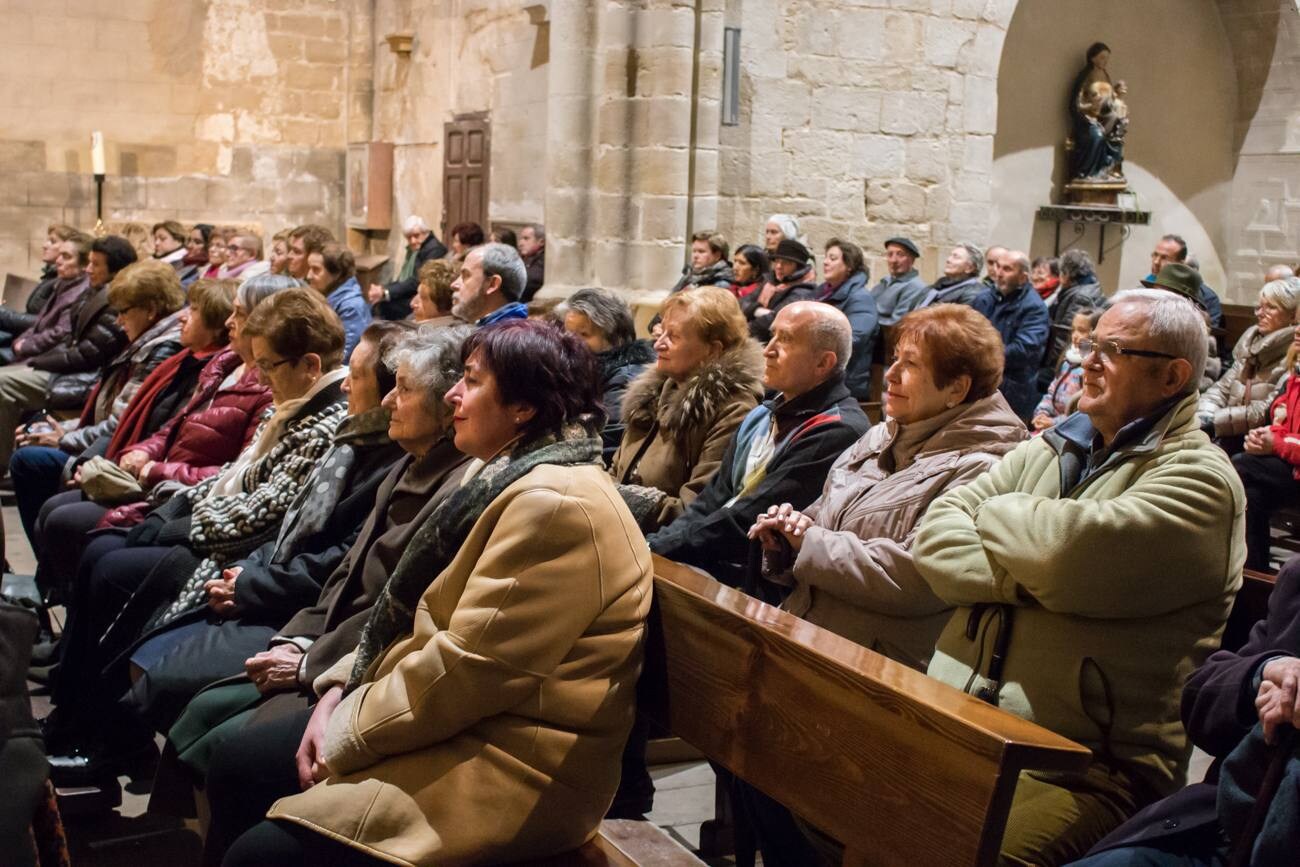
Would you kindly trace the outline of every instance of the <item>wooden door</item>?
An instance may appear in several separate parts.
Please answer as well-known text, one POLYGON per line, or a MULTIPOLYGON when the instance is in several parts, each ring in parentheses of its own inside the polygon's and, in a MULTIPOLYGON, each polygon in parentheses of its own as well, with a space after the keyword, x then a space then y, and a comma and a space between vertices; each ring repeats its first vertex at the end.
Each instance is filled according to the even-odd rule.
POLYGON ((444 125, 444 158, 443 181, 444 199, 443 238, 447 239, 449 230, 462 222, 473 222, 484 228, 485 234, 489 227, 488 211, 490 152, 490 124, 485 114, 458 118, 444 125))

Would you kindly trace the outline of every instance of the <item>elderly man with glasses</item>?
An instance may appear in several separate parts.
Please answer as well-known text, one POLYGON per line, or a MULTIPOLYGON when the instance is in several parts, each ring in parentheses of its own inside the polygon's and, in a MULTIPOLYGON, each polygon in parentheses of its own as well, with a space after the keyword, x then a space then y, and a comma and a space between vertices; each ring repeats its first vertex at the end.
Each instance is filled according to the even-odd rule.
POLYGON ((418 290, 420 267, 426 262, 446 256, 448 248, 436 237, 421 216, 413 215, 407 218, 402 226, 407 248, 407 253, 396 280, 386 285, 372 284, 368 287, 366 298, 373 308, 376 317, 391 320, 407 319, 411 312, 411 300, 418 290))
POLYGON ((1183 785, 1190 749, 1178 712, 1181 682, 1217 647, 1244 568, 1244 492, 1230 461, 1198 428, 1196 383, 1207 352, 1205 319, 1187 299, 1160 290, 1120 292, 1085 344, 1080 411, 1011 452, 990 473, 934 502, 921 526, 913 548, 916 567, 939 597, 959 607, 938 641, 928 674, 1087 746, 1095 753, 1092 767, 1083 775, 1025 775, 1020 778, 1002 846, 1004 864, 1060 864, 1073 860, 1134 812, 1183 785))

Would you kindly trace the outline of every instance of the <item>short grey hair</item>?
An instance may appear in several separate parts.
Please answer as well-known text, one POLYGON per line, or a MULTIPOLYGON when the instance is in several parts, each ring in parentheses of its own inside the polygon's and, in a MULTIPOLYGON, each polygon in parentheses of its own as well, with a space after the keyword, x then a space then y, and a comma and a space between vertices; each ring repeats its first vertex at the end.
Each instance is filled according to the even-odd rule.
POLYGON ((1290 312, 1294 312, 1300 300, 1300 279, 1292 276, 1287 278, 1273 280, 1265 284, 1260 291, 1259 296, 1260 302, 1267 302, 1290 312))
POLYGON ((517 301, 521 298, 527 282, 526 268, 517 249, 508 245, 497 242, 490 242, 474 249, 481 250, 481 262, 485 280, 493 276, 501 276, 501 293, 509 301, 517 301))
POLYGON ((836 355, 836 364, 833 374, 844 374, 852 353, 852 327, 846 315, 836 307, 822 302, 808 301, 800 301, 786 309, 795 308, 792 312, 802 312, 806 310, 812 316, 806 327, 806 335, 812 349, 817 352, 831 351, 836 355))
POLYGON ((436 326, 425 324, 399 340, 384 356, 384 365, 395 371, 402 365, 406 365, 408 373, 427 394, 434 406, 443 406, 442 396, 459 380, 463 370, 461 355, 462 344, 473 331, 470 325, 436 326))
POLYGON ((307 288, 307 283, 288 275, 265 273, 251 278, 240 285, 237 290, 235 299, 246 314, 251 313, 257 305, 267 298, 283 290, 294 288, 307 288))
POLYGON ((1208 358, 1209 331, 1205 315, 1195 304, 1183 296, 1164 290, 1144 288, 1120 291, 1110 299, 1110 308, 1127 303, 1146 307, 1149 332, 1158 349, 1188 361, 1192 369, 1184 393, 1196 392, 1208 358))
POLYGON ((544 225, 540 223, 531 223, 524 226, 532 231, 536 240, 540 242, 544 242, 546 237, 544 225))
POLYGON ((1031 270, 1031 261, 1027 254, 1021 251, 1009 251, 1007 256, 1003 259, 1009 259, 1012 263, 1016 265, 1021 273, 1027 276, 1031 270))
POLYGON ((630 308, 622 298, 612 292, 597 288, 579 289, 554 311, 562 318, 570 311, 583 314, 600 330, 612 347, 622 346, 635 340, 635 324, 630 308))
POLYGON ((1071 286, 1079 284, 1084 277, 1095 279, 1095 265, 1087 252, 1077 249, 1069 249, 1060 258, 1058 267, 1061 277, 1067 280, 1071 286))
POLYGON ((429 228, 423 217, 416 215, 409 215, 403 223, 403 233, 405 234, 418 231, 423 232, 429 231, 429 228))
POLYGON ((799 233, 800 229, 798 220, 794 215, 779 213, 770 216, 766 222, 769 223, 775 223, 779 228, 786 239, 799 241, 799 233))
POLYGON ((979 248, 972 244, 968 243, 958 243, 955 249, 959 249, 963 250, 972 266, 974 274, 978 275, 983 268, 984 262, 984 254, 979 248))

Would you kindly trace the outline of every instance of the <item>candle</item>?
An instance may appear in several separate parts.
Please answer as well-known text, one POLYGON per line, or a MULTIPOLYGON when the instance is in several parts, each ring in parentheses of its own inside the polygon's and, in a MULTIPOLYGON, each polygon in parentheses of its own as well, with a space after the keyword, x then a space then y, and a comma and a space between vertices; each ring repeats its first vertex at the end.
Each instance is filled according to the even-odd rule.
POLYGON ((96 175, 102 175, 106 174, 103 141, 103 137, 101 131, 94 131, 92 134, 92 172, 96 175))

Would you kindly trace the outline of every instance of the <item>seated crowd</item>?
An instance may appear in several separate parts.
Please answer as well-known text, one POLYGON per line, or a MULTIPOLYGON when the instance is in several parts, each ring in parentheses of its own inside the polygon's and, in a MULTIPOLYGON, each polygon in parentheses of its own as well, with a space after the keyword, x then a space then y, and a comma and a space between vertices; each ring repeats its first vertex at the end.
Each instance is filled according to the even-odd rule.
MULTIPOLYGON (((1269 569, 1271 515, 1300 501, 1300 282, 1288 267, 1269 271, 1255 315, 1221 375, 1214 335, 1224 314, 1176 235, 1160 239, 1145 285, 1105 296, 1086 252, 1041 261, 1002 247, 954 246, 932 284, 918 276, 919 245, 902 236, 883 243, 888 274, 872 286, 863 249, 839 237, 824 242, 821 275, 794 216, 773 215, 759 243, 731 247, 716 231, 692 235, 688 262, 644 339, 617 293, 584 288, 543 311, 532 298, 543 283, 545 230, 455 226, 445 247, 417 215, 403 225, 408 251, 392 282, 361 287, 353 254, 320 225, 277 233, 264 262, 260 236, 242 229, 158 223, 147 253, 125 241, 51 225, 34 306, 0 310, 0 441, 45 601, 67 607, 65 627, 32 655, 47 671, 53 712, 41 722, 55 784, 115 789, 120 774, 166 778, 206 800, 205 864, 504 863, 568 851, 589 840, 603 817, 641 816, 654 803, 635 698, 653 586, 652 552, 702 569, 721 582, 1092 749, 1087 773, 1021 775, 1001 848, 1005 864, 1220 864, 1237 826, 1215 808, 1215 782, 1260 773, 1257 740, 1300 722, 1297 563, 1282 570, 1270 619, 1240 653, 1216 651, 1245 567, 1269 569), (1193 741, 1218 758, 1211 782, 1183 789, 1193 741), (885 344, 879 423, 870 421, 873 353, 885 344), (1199 810, 1184 832, 1168 816, 1199 810)), ((840 844, 742 779, 718 775, 770 866, 836 863, 840 844)))

